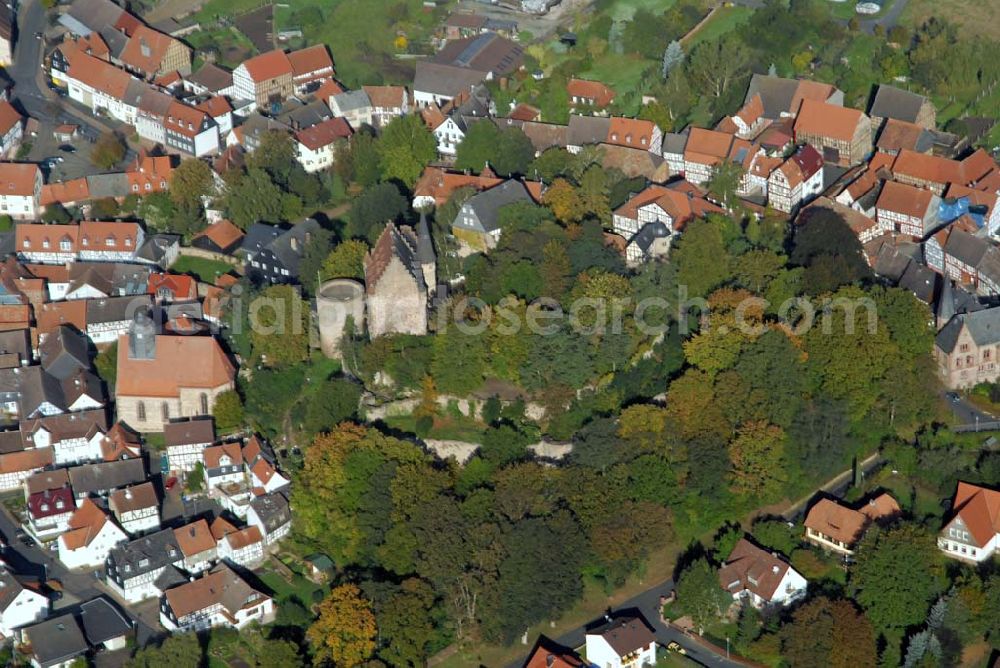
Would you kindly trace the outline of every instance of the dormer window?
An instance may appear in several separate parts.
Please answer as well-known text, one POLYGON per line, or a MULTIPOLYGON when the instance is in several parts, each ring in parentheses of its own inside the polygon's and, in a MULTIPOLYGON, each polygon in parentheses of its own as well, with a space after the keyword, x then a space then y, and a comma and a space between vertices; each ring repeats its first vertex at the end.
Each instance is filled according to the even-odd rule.
POLYGON ((108 247, 113 247, 116 245, 116 241, 114 237, 112 236, 108 236, 105 241, 105 245, 108 247))
POLYGON ((65 252, 72 251, 72 244, 70 240, 65 238, 60 241, 60 250, 65 252))
POLYGON ((612 141, 618 141, 618 134, 616 133, 612 133, 611 137, 612 141))
POLYGON ((48 512, 50 506, 46 503, 41 503, 40 508, 41 512, 48 512))
POLYGON ((647 145, 647 139, 646 137, 642 137, 640 141, 643 146, 647 145))
POLYGON ((124 246, 127 248, 131 248, 132 244, 131 239, 129 238, 125 238, 124 241, 124 246))
POLYGON ((87 237, 83 237, 81 241, 81 245, 84 247, 88 247, 89 245, 89 238, 87 237))
POLYGON ((31 247, 31 243, 29 239, 24 239, 22 244, 24 248, 29 248, 31 247))
POLYGON ((140 560, 139 565, 139 567, 143 568, 149 565, 149 560, 144 558, 145 559, 140 560))
POLYGON ((625 138, 625 140, 627 144, 631 144, 632 142, 632 136, 631 134, 627 134, 625 138))
POLYGON ((42 249, 46 249, 50 248, 50 242, 48 238, 44 238, 42 242, 42 249))
POLYGON ((60 499, 56 501, 56 508, 59 509, 63 509, 65 504, 63 500, 60 499))

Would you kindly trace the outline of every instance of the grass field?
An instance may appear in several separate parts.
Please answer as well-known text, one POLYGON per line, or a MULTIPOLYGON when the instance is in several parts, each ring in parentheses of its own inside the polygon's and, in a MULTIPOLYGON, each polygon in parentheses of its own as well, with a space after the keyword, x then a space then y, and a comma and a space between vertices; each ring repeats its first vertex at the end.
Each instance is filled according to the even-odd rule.
MULTIPOLYGON (((457 418, 450 416, 435 416, 434 425, 427 437, 432 439, 464 441, 474 443, 481 443, 485 426, 477 421, 467 418, 457 418)), ((387 417, 385 421, 389 427, 410 433, 416 433, 416 418, 410 415, 387 417)))
POLYGON ((735 6, 731 7, 723 7, 717 10, 713 16, 702 26, 700 30, 683 44, 688 49, 703 41, 707 41, 715 39, 729 32, 748 19, 753 12, 751 8, 735 6))
POLYGON ((232 271, 234 267, 224 262, 188 256, 182 256, 169 268, 176 273, 189 274, 193 275, 199 280, 204 282, 213 283, 218 276, 232 271))
MULTIPOLYGON (((408 43, 407 52, 429 52, 429 38, 446 12, 443 7, 431 12, 424 12, 421 0, 297 0, 289 6, 276 6, 275 31, 291 27, 303 29, 307 44, 323 43, 329 46, 334 59, 338 77, 351 87, 380 83, 411 83, 413 71, 412 61, 398 60, 394 57, 397 52, 395 41, 402 34, 408 43), (299 26, 296 13, 308 8, 319 8, 323 20, 299 26)), ((202 21, 211 21, 220 16, 230 16, 261 6, 261 0, 209 0, 195 16, 202 21)))
POLYGON ((914 28, 919 26, 932 16, 943 17, 961 27, 964 35, 969 38, 978 37, 986 37, 1000 40, 1000 4, 994 0, 910 0, 901 15, 900 21, 902 25, 914 28))

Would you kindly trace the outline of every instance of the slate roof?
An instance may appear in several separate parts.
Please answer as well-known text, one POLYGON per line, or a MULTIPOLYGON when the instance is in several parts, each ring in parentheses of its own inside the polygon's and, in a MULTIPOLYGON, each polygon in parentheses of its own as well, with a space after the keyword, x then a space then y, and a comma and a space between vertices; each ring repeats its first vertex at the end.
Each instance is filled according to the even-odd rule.
POLYGON ((936 346, 945 353, 950 354, 954 349, 962 329, 966 328, 975 343, 979 346, 993 345, 1000 342, 1000 306, 967 313, 962 313, 955 316, 939 331, 936 337, 936 346))
POLYGON ((646 648, 655 641, 655 636, 647 621, 639 615, 628 614, 614 618, 598 627, 587 631, 587 635, 599 635, 622 657, 638 650, 646 648))
POLYGON ((657 239, 670 237, 671 232, 663 222, 659 221, 654 222, 646 223, 632 238, 629 242, 629 245, 635 244, 645 254, 657 239))
POLYGON ((89 645, 73 614, 65 614, 50 618, 38 624, 23 629, 31 644, 34 659, 41 668, 45 668, 67 662, 89 651, 89 645))
POLYGON ((744 103, 749 103, 755 94, 760 95, 764 110, 764 117, 770 119, 778 119, 782 113, 796 114, 800 103, 804 99, 811 99, 824 102, 836 93, 837 89, 828 84, 805 80, 790 79, 755 73, 751 79, 744 103))
POLYGON ((71 485, 76 495, 81 496, 105 490, 109 490, 144 482, 146 478, 145 462, 140 458, 109 462, 83 465, 71 468, 69 474, 71 485))
POLYGON ((885 118, 891 118, 910 123, 916 123, 922 105, 927 99, 923 96, 885 84, 878 86, 869 111, 870 116, 885 118))
POLYGON ((240 251, 250 257, 254 256, 281 234, 286 229, 278 226, 258 222, 251 225, 247 231, 240 246, 240 251))
POLYGON ((271 241, 266 247, 277 258, 292 277, 297 277, 300 263, 304 256, 307 237, 322 228, 316 220, 308 218, 285 231, 271 241))
POLYGON ((475 195, 465 202, 462 208, 469 207, 474 211, 485 233, 491 233, 499 229, 499 210, 503 207, 518 202, 533 202, 531 195, 522 182, 518 180, 510 179, 499 185, 479 193, 475 195))
POLYGON ((114 548, 109 552, 109 558, 115 566, 119 578, 125 579, 156 570, 183 558, 181 550, 174 533, 174 529, 166 528, 151 534, 146 535, 114 548))
POLYGON ((571 146, 582 146, 592 144, 600 144, 605 142, 611 125, 611 119, 604 117, 572 115, 569 120, 567 128, 566 143, 571 146))
POLYGON ((101 597, 93 599, 82 604, 79 611, 79 620, 86 638, 93 647, 110 640, 122 636, 132 629, 132 623, 118 608, 105 598, 101 597))
POLYGON ((394 257, 405 267, 418 285, 424 287, 423 275, 417 259, 417 239, 410 228, 401 228, 390 222, 386 225, 372 249, 366 254, 364 267, 366 290, 368 294, 375 294, 377 290, 380 279, 394 257))
POLYGON ((266 533, 270 534, 279 527, 291 521, 290 507, 287 499, 282 493, 272 493, 254 498, 251 502, 250 506, 265 525, 266 533))

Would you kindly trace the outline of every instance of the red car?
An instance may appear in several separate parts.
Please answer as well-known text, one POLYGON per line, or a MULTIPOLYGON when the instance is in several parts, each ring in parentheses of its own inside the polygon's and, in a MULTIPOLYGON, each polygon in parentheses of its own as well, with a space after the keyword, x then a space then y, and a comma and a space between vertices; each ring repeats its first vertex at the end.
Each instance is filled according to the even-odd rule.
POLYGON ((178 477, 170 477, 167 481, 165 486, 166 490, 170 490, 176 485, 178 481, 178 477))

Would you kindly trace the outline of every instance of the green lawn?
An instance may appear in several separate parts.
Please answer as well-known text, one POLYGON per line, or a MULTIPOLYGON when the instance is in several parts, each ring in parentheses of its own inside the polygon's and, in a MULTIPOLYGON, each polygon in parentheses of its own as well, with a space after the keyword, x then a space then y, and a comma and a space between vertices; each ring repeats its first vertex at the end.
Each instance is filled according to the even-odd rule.
POLYGON ((313 594, 318 590, 325 591, 325 587, 316 584, 299 574, 295 575, 290 583, 276 571, 268 569, 269 561, 258 574, 261 580, 274 591, 276 600, 280 603, 295 596, 307 609, 313 605, 313 594))
POLYGON ((231 272, 235 268, 231 265, 224 262, 189 256, 181 256, 170 268, 173 272, 193 275, 199 280, 204 282, 213 283, 218 276, 231 272))
MULTIPOLYGON (((431 439, 464 441, 475 443, 481 443, 485 426, 481 423, 468 418, 457 418, 451 415, 435 417, 434 426, 426 437, 431 439)), ((385 421, 389 427, 408 433, 416 433, 416 418, 412 415, 387 417, 385 421)))
POLYGON ((243 34, 234 27, 208 31, 200 31, 193 33, 186 38, 190 45, 197 50, 209 46, 216 46, 219 50, 219 56, 217 63, 223 66, 233 69, 250 56, 256 53, 254 46, 243 34))
POLYGON ((688 40, 683 45, 689 50, 700 42, 716 39, 734 29, 740 24, 748 20, 753 11, 751 8, 734 6, 720 8, 704 26, 688 40))

